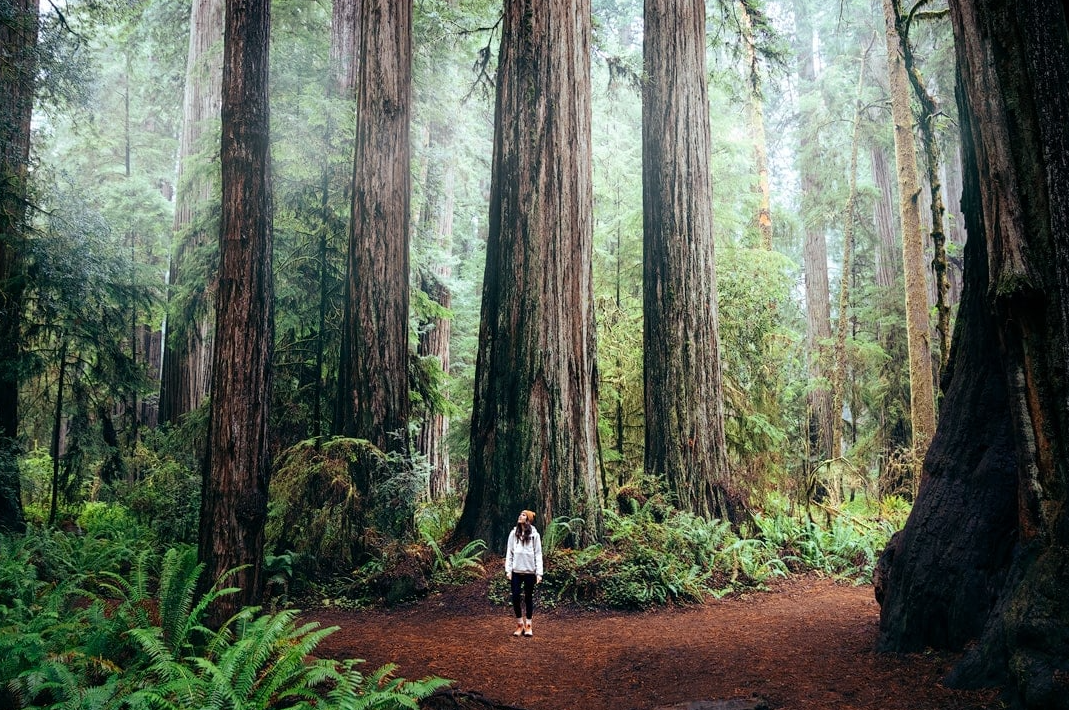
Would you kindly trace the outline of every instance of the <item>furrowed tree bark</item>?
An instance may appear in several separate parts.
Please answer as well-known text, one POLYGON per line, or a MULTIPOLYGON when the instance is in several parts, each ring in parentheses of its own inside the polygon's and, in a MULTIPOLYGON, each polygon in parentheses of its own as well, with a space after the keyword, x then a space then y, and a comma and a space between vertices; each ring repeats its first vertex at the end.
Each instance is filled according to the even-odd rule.
POLYGON ((490 213, 472 424, 468 490, 457 534, 462 538, 486 540, 491 550, 502 551, 520 509, 534 510, 541 529, 556 517, 579 518, 583 525, 573 527, 574 544, 585 545, 601 535, 601 506, 598 495, 596 361, 592 276, 592 173, 590 55, 590 3, 586 0, 509 0, 505 6, 498 70, 490 213))
MULTIPOLYGON (((410 209, 411 0, 362 0, 360 4, 360 69, 357 96, 357 129, 354 164, 352 212, 346 271, 346 292, 337 406, 341 434, 368 441, 381 452, 393 452, 401 455, 401 466, 408 467, 411 438, 408 430, 410 413, 408 365, 410 353, 408 342, 410 209)), ((366 457, 354 467, 357 486, 368 497, 379 472, 377 457, 366 457)), ((397 511, 396 520, 402 524, 398 534, 404 535, 411 519, 406 508, 397 511)), ((415 501, 397 499, 408 506, 415 501)))
POLYGON ((902 44, 897 27, 897 16, 894 0, 884 0, 888 70, 892 109, 899 194, 899 208, 902 233, 908 347, 910 368, 910 407, 913 446, 919 457, 924 455, 935 429, 935 401, 929 333, 928 302, 925 274, 924 244, 920 226, 919 207, 920 188, 918 184, 909 83, 902 55, 902 44))
POLYGON ((23 532, 25 527, 18 459, 19 452, 19 395, 21 354, 27 207, 27 186, 32 113, 36 67, 35 53, 38 39, 38 4, 33 0, 13 0, 8 4, 10 15, 0 25, 0 127, 0 532, 23 532))
POLYGON ((709 171, 710 135, 705 65, 705 6, 703 0, 646 0, 644 33, 643 136, 643 191, 644 395, 646 415, 645 468, 647 475, 666 480, 679 508, 707 518, 736 519, 727 466, 713 245, 711 180, 709 171))
POLYGON ((224 0, 193 0, 190 24, 190 37, 179 151, 179 165, 173 233, 175 242, 169 272, 167 329, 160 389, 159 416, 161 422, 177 424, 182 416, 199 407, 208 394, 211 377, 213 303, 209 285, 215 275, 205 272, 212 260, 204 252, 212 247, 208 222, 216 196, 217 174, 212 166, 215 148, 207 149, 206 145, 218 145, 208 139, 220 114, 224 0))
POLYGON ((947 683, 957 687, 1006 683, 1020 707, 1057 710, 1069 707, 1066 678, 1069 673, 1069 554, 1069 485, 1069 385, 1065 376, 1069 357, 1069 19, 1065 3, 1052 0, 1013 4, 998 0, 959 0, 949 3, 955 39, 964 172, 963 210, 969 235, 965 253, 965 282, 952 349, 950 382, 940 425, 927 458, 921 493, 904 530, 884 554, 885 577, 880 644, 887 649, 959 648, 975 640, 947 683))
POLYGON ((213 624, 218 626, 244 606, 258 604, 263 592, 262 562, 270 469, 268 430, 272 383, 272 361, 274 337, 272 265, 272 198, 270 180, 268 85, 270 25, 270 0, 227 0, 225 28, 221 115, 222 120, 221 161, 222 217, 219 246, 220 255, 208 446, 203 475, 199 551, 210 584, 226 572, 243 565, 226 583, 242 588, 238 594, 221 597, 209 612, 213 624))

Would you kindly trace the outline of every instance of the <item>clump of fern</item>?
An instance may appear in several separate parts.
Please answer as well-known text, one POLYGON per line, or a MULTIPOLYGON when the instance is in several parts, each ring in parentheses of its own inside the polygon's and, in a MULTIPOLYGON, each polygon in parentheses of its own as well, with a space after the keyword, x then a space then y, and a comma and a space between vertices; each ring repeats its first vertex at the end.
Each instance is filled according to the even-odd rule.
POLYGON ((33 564, 33 547, 19 539, 0 538, 0 681, 0 706, 18 708, 115 708, 150 709, 191 707, 254 710, 273 708, 418 708, 418 701, 449 682, 435 677, 414 681, 391 677, 395 667, 385 666, 365 676, 357 670, 358 660, 340 662, 310 657, 319 643, 337 628, 299 623, 295 609, 267 615, 255 607, 245 608, 218 629, 206 626, 207 610, 220 597, 238 590, 217 584, 204 594, 197 591, 203 569, 192 547, 173 548, 160 558, 145 550, 126 573, 102 570, 91 591, 73 584, 42 583, 33 564))

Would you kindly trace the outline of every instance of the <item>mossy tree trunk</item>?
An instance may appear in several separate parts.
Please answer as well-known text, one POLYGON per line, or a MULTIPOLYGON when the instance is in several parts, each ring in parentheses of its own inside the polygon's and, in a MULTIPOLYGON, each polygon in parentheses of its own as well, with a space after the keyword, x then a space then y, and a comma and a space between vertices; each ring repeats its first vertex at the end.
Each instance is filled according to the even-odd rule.
POLYGON ((727 519, 735 516, 728 476, 718 335, 718 317, 713 242, 709 110, 705 68, 705 3, 701 0, 646 0, 644 29, 643 140, 643 239, 645 454, 645 474, 666 480, 679 508, 704 517, 727 519))
POLYGON ((227 0, 221 110, 222 124, 221 158, 222 222, 219 244, 220 258, 208 446, 203 479, 200 524, 199 558, 205 565, 208 585, 225 572, 244 565, 227 583, 241 588, 240 593, 221 597, 211 611, 212 622, 219 625, 244 605, 259 604, 263 590, 262 563, 270 468, 268 430, 272 385, 272 360, 274 340, 272 266, 272 198, 270 180, 268 77, 270 26, 270 0, 227 0))
MULTIPOLYGON (((918 126, 925 159, 925 171, 930 191, 931 238, 933 253, 931 264, 934 283, 936 322, 936 334, 938 338, 938 371, 934 380, 938 381, 949 357, 950 339, 949 266, 946 246, 947 236, 944 227, 945 212, 941 172, 943 165, 942 151, 936 132, 936 121, 941 113, 937 100, 929 91, 914 57, 909 39, 909 31, 913 21, 922 16, 916 12, 922 3, 913 6, 909 14, 903 15, 899 0, 893 1, 905 69, 920 107, 918 126)), ((933 13, 926 13, 924 17, 931 17, 933 13)), ((945 15, 937 12, 934 16, 945 15)))
POLYGON ((965 250, 965 280, 951 356, 949 378, 941 422, 927 457, 921 491, 907 525, 882 557, 881 647, 904 652, 931 647, 970 650, 947 682, 959 686, 1007 683, 1025 708, 1056 710, 1069 707, 1065 678, 1069 672, 1069 554, 1069 485, 1069 386, 1066 379, 1069 348, 1069 19, 1064 3, 1051 0, 1022 4, 991 0, 959 0, 950 4, 955 36, 965 184, 963 206, 969 238, 965 250))
POLYGON ((216 275, 208 271, 214 260, 209 255, 214 249, 210 214, 218 196, 214 149, 205 149, 206 145, 217 146, 218 142, 205 140, 214 131, 220 115, 224 0, 194 0, 191 11, 190 36, 178 162, 179 167, 173 230, 174 246, 169 271, 167 332, 160 386, 159 421, 177 424, 182 416, 199 407, 208 395, 211 373, 213 310, 211 282, 216 275))
POLYGON ((489 226, 471 432, 468 491, 458 529, 459 537, 485 539, 491 550, 503 552, 508 533, 522 508, 534 510, 541 530, 555 517, 581 518, 583 525, 573 529, 578 544, 585 544, 601 536, 601 510, 598 488, 596 357, 592 278, 592 172, 590 56, 590 3, 586 0, 510 0, 505 6, 498 70, 489 226))
POLYGON ((929 312, 923 237, 921 233, 919 209, 920 189, 918 183, 912 112, 910 106, 910 86, 903 58, 902 43, 899 35, 895 0, 884 0, 888 71, 891 100, 899 194, 899 208, 902 239, 908 347, 910 368, 910 406, 913 448, 918 455, 924 455, 935 429, 936 415, 930 339, 929 312))
POLYGON ((38 31, 38 3, 32 0, 15 0, 7 5, 9 14, 0 24, 0 116, 0 531, 21 531, 25 528, 18 463, 19 403, 22 315, 24 304, 27 184, 38 31))

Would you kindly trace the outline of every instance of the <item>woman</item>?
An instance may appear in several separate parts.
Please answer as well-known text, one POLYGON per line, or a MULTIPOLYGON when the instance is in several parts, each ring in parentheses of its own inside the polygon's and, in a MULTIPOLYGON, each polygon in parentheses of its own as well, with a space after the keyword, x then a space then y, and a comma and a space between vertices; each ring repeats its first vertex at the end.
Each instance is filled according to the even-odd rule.
POLYGON ((505 573, 511 584, 511 596, 517 627, 512 636, 533 636, 531 619, 533 614, 533 587, 542 580, 543 570, 542 550, 540 536, 533 524, 535 513, 525 509, 519 515, 514 533, 509 535, 505 562, 505 573))

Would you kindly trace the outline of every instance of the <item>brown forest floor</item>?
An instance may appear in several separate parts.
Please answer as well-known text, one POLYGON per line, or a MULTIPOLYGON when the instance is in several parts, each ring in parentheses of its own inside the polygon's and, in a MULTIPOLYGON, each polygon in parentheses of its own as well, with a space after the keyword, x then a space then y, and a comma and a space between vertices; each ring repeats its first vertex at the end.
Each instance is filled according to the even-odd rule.
POLYGON ((437 594, 412 605, 390 610, 347 611, 335 608, 312 609, 302 618, 341 628, 318 646, 319 657, 365 659, 365 673, 390 662, 398 665, 395 674, 410 680, 434 675, 454 680, 452 688, 527 710, 646 710, 693 701, 759 698, 772 709, 871 710, 990 710, 1003 707, 993 691, 953 691, 939 683, 957 656, 931 653, 903 655, 875 652, 879 612, 871 586, 850 586, 811 575, 776 581, 767 592, 756 592, 688 607, 636 612, 535 609, 534 638, 514 638, 511 608, 489 602, 487 580, 437 594))

